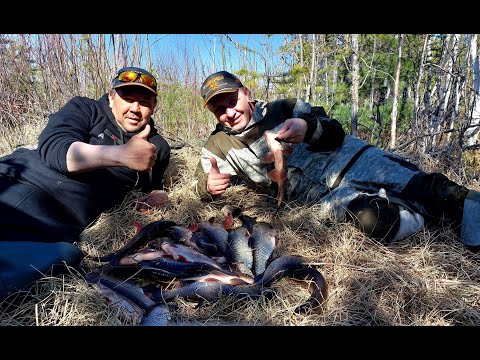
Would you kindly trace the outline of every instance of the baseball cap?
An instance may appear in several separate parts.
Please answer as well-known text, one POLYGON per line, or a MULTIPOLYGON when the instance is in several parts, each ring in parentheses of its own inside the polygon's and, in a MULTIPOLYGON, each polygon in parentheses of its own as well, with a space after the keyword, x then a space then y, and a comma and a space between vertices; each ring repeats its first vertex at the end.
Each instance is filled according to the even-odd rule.
POLYGON ((221 93, 228 93, 233 92, 242 87, 243 85, 239 78, 232 74, 226 71, 219 71, 208 76, 203 83, 201 87, 201 95, 204 101, 204 106, 206 106, 210 99, 214 96, 221 93))
POLYGON ((137 67, 126 67, 117 71, 117 72, 112 82, 112 89, 113 89, 129 85, 141 86, 148 89, 156 95, 157 95, 157 82, 154 76, 149 72, 141 68, 137 67))

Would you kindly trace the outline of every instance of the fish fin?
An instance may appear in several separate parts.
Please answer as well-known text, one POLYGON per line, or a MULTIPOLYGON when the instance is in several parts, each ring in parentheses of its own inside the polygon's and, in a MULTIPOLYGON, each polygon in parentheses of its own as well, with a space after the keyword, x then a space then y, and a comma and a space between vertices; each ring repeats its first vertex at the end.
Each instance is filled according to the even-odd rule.
POLYGON ((232 285, 247 285, 249 284, 245 281, 239 278, 235 278, 231 279, 229 283, 232 285))
POLYGON ((144 227, 144 225, 136 221, 133 221, 133 224, 136 229, 137 233, 141 231, 144 227))
POLYGON ((293 148, 292 144, 287 143, 283 143, 282 146, 282 153, 287 156, 291 155, 293 152, 293 148))
POLYGON ((285 180, 287 178, 287 174, 285 171, 281 171, 276 169, 274 169, 267 173, 267 176, 270 180, 275 182, 278 183, 285 180))
POLYGON ((274 162, 274 155, 272 151, 269 151, 266 155, 260 158, 260 161, 263 163, 270 163, 274 162))
POLYGON ((190 231, 194 232, 198 230, 199 226, 198 222, 197 224, 194 224, 187 227, 190 231))

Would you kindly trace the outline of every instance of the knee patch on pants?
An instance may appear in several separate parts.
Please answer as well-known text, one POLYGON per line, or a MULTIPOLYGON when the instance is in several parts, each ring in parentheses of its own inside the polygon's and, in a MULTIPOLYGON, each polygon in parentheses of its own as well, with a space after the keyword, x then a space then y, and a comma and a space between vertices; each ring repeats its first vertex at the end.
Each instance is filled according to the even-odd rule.
POLYGON ((375 195, 361 194, 351 201, 347 207, 347 220, 351 221, 361 230, 371 237, 384 243, 390 242, 398 232, 400 224, 400 212, 398 204, 389 203, 388 199, 375 195))

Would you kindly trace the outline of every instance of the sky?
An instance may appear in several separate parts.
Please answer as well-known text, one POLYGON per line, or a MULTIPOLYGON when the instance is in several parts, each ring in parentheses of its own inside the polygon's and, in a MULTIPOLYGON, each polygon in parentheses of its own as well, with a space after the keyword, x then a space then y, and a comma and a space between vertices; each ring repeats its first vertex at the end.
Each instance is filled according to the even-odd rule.
POLYGON ((149 34, 150 47, 153 52, 166 53, 170 53, 180 57, 187 48, 195 56, 200 55, 203 63, 210 67, 209 71, 216 71, 223 67, 221 51, 221 41, 224 45, 226 50, 228 65, 231 71, 237 70, 239 66, 240 49, 235 43, 242 47, 251 50, 243 53, 248 53, 251 58, 255 57, 258 61, 257 66, 262 67, 263 59, 268 51, 266 44, 270 44, 272 53, 283 43, 283 35, 272 35, 268 37, 264 34, 223 34, 222 36, 219 34, 149 34))

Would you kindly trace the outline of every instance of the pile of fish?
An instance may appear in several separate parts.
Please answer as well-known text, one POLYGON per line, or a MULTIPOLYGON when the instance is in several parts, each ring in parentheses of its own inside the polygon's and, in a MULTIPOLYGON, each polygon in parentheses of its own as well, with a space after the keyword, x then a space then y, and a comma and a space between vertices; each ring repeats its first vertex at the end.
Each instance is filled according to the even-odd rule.
POLYGON ((226 218, 221 222, 216 222, 213 218, 188 227, 168 220, 158 220, 143 226, 131 240, 118 250, 98 259, 104 264, 97 268, 88 270, 85 275, 87 282, 98 285, 102 295, 112 303, 130 302, 130 306, 124 305, 140 325, 165 325, 169 323, 170 316, 167 304, 178 297, 197 302, 199 306, 205 303, 213 302, 226 295, 242 298, 272 297, 274 293, 270 285, 284 277, 289 277, 308 281, 314 288, 309 299, 294 310, 299 314, 318 310, 327 297, 328 287, 323 275, 301 256, 282 256, 272 259, 277 240, 277 232, 270 223, 259 221, 243 214, 236 208, 225 206, 222 211, 226 218), (241 221, 241 225, 233 228, 234 216, 241 221), (146 284, 141 286, 131 280, 135 277, 146 284))

